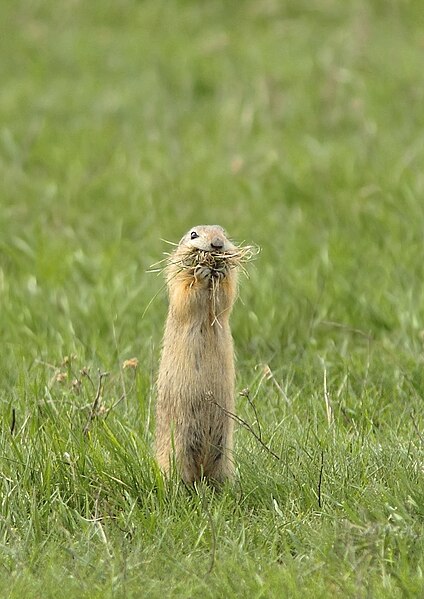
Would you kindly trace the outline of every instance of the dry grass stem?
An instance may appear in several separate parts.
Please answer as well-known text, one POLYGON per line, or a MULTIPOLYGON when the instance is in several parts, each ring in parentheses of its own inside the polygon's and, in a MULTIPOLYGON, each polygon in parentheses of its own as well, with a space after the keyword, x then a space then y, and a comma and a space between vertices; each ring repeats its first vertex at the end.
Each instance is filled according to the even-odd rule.
POLYGON ((101 398, 103 387, 103 382, 106 377, 109 376, 109 372, 100 372, 99 370, 99 375, 98 384, 95 397, 93 401, 88 419, 86 424, 84 428, 84 435, 88 435, 88 434, 92 420, 98 415, 101 398))
POLYGON ((165 258, 153 264, 149 267, 148 272, 161 273, 168 266, 177 266, 179 272, 186 271, 194 273, 196 266, 204 266, 210 268, 214 273, 225 272, 229 269, 240 268, 247 275, 244 265, 254 259, 260 251, 259 246, 249 245, 239 245, 233 250, 225 252, 216 252, 200 250, 188 248, 186 252, 179 252, 174 260, 174 254, 164 253, 165 258))

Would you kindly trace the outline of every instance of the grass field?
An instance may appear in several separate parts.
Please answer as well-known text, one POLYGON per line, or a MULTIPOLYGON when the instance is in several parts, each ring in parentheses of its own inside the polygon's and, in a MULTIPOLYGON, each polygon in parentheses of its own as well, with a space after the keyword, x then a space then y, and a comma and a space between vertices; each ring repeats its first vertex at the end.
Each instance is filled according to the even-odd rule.
POLYGON ((318 0, 102 1, 3 0, 1 9, 0 186, 0 596, 6 598, 243 597, 250 598, 401 597, 424 597, 424 271, 423 248, 424 214, 424 24, 421 0, 318 0), (168 249, 162 239, 176 241, 194 224, 218 222, 237 240, 260 244, 262 252, 242 282, 232 321, 237 357, 237 389, 250 392, 237 398, 237 412, 244 422, 236 431, 237 480, 217 494, 202 486, 191 494, 173 481, 165 484, 152 458, 154 384, 167 305, 162 279, 145 271, 168 249), (123 367, 125 359, 138 358, 138 368, 123 367), (100 380, 99 406, 89 418, 100 380))

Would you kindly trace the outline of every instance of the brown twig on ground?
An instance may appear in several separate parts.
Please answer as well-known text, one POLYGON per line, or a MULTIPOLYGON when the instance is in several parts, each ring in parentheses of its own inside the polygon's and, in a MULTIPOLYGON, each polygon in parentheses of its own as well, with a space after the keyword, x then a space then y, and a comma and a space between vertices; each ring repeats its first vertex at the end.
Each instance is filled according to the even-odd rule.
POLYGON ((15 408, 12 408, 12 418, 10 428, 10 432, 12 436, 14 433, 15 428, 16 424, 16 412, 15 408))
POLYGON ((276 459, 279 460, 282 459, 271 449, 268 446, 257 433, 253 430, 252 426, 240 417, 225 408, 218 403, 212 400, 208 400, 213 404, 220 408, 224 413, 235 421, 242 425, 245 429, 249 431, 262 447, 276 459))
POLYGON ((80 371, 81 376, 85 376, 89 381, 94 389, 95 389, 95 386, 93 381, 90 375, 88 367, 83 367, 80 371))
POLYGON ((321 463, 319 475, 318 486, 317 494, 318 496, 318 504, 319 508, 322 508, 322 498, 321 493, 322 481, 324 465, 324 452, 322 449, 321 454, 321 463))
MULTIPOLYGON (((98 414, 99 406, 101 399, 101 395, 103 387, 103 380, 110 374, 107 372, 100 372, 99 370, 99 375, 98 384, 94 400, 93 401, 88 419, 86 424, 84 428, 84 435, 87 435, 89 431, 91 423, 98 414)), ((90 377, 90 380, 92 384, 93 383, 90 377)), ((88 376, 85 372, 84 375, 88 376)))
MULTIPOLYGON (((246 388, 241 391, 239 395, 245 397, 246 397, 247 400, 254 413, 258 430, 258 436, 261 441, 262 441, 262 433, 261 426, 256 407, 254 401, 255 400, 250 397, 250 392, 248 388, 246 388)), ((263 380, 263 376, 262 379, 260 380, 263 380)))
MULTIPOLYGON (((136 382, 136 366, 133 366, 134 370, 134 377, 130 388, 127 392, 124 388, 124 390, 120 397, 106 410, 104 417, 104 419, 106 419, 111 411, 121 402, 125 399, 127 398, 128 394, 130 394, 133 390, 135 386, 136 382)), ((124 366, 125 368, 125 364, 124 362, 124 366)))

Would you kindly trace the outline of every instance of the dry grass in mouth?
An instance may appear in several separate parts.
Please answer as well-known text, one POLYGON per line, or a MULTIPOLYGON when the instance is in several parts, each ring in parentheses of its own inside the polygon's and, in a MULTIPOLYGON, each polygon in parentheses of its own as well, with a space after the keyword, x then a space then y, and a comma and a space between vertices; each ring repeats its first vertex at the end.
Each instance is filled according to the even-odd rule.
POLYGON ((248 276, 247 270, 245 269, 244 265, 253 259, 259 252, 259 248, 254 246, 238 246, 233 250, 225 252, 220 252, 197 250, 190 250, 181 258, 181 270, 193 273, 197 266, 203 266, 211 269, 210 287, 212 306, 212 311, 213 319, 210 326, 215 325, 222 326, 219 319, 220 315, 217 308, 217 296, 220 282, 231 269, 240 268, 248 276))
POLYGON ((192 248, 180 249, 173 253, 168 254, 166 258, 154 264, 150 268, 150 272, 162 272, 166 267, 171 266, 176 267, 177 271, 181 272, 185 271, 194 273, 194 269, 198 266, 204 266, 211 269, 212 275, 221 273, 224 274, 230 270, 236 268, 241 268, 243 272, 248 275, 244 265, 254 259, 260 251, 259 246, 249 245, 244 246, 240 245, 229 251, 225 252, 200 250, 192 248))
POLYGON ((172 253, 165 253, 165 258, 150 266, 148 272, 154 272, 160 274, 168 268, 172 268, 172 277, 176 276, 180 273, 185 272, 194 277, 194 271, 197 266, 204 266, 210 268, 211 272, 210 284, 213 318, 212 325, 216 323, 220 326, 219 318, 220 314, 217 311, 216 300, 220 282, 231 269, 240 268, 247 277, 249 275, 244 265, 253 260, 260 253, 260 247, 253 245, 236 245, 233 250, 225 252, 219 252, 200 250, 193 248, 185 248, 178 246, 176 250, 172 253))
POLYGON ((188 269, 192 269, 199 265, 210 268, 213 274, 224 273, 232 269, 240 267, 246 272, 243 266, 254 258, 259 252, 259 248, 252 246, 238 246, 233 250, 225 252, 208 251, 200 250, 191 250, 181 259, 181 266, 183 270, 188 269))

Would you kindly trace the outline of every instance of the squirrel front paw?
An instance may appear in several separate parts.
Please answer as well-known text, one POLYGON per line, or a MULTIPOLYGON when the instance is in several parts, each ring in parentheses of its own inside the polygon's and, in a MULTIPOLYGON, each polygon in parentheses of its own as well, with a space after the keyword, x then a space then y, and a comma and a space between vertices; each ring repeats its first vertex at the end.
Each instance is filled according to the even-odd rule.
POLYGON ((226 273, 222 270, 213 270, 211 274, 212 274, 212 276, 220 282, 224 280, 226 277, 226 273))
POLYGON ((204 283, 209 281, 211 274, 211 269, 208 267, 201 265, 197 265, 194 270, 194 276, 197 282, 204 283))

